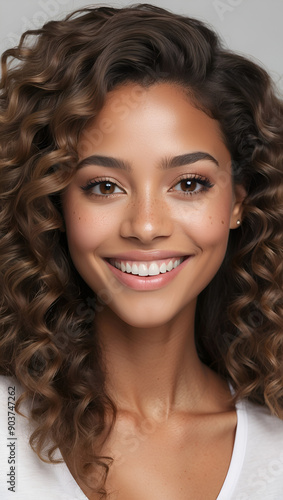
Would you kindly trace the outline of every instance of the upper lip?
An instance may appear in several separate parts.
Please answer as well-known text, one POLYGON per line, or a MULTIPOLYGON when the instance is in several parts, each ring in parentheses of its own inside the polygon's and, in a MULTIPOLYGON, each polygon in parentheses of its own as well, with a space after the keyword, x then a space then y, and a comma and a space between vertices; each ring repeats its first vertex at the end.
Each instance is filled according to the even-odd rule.
POLYGON ((187 257, 189 255, 181 252, 162 250, 154 250, 146 251, 138 250, 129 251, 124 253, 118 253, 114 255, 108 256, 107 259, 115 259, 127 261, 149 261, 162 260, 170 258, 176 258, 187 257))

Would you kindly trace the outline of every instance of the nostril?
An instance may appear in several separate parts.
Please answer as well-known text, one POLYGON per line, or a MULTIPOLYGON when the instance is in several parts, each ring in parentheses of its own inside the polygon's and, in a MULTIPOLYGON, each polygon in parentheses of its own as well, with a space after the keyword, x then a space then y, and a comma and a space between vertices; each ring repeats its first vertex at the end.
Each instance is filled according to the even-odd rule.
POLYGON ((158 237, 167 237, 172 234, 173 226, 172 221, 164 209, 157 214, 152 211, 146 212, 144 208, 141 208, 133 213, 132 213, 131 209, 127 212, 124 220, 122 221, 120 233, 123 238, 135 238, 142 242, 147 243, 158 237))

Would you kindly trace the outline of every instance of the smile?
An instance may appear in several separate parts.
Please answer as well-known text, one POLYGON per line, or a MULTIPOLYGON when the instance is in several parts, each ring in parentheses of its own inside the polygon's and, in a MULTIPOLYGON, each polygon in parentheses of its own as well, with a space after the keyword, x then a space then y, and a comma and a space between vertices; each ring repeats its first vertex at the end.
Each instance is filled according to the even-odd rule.
POLYGON ((158 260, 145 262, 131 261, 127 261, 112 259, 109 260, 109 263, 114 267, 124 273, 135 275, 143 277, 150 276, 156 276, 160 274, 164 274, 171 271, 179 266, 185 259, 185 256, 180 258, 174 258, 162 260, 158 260))

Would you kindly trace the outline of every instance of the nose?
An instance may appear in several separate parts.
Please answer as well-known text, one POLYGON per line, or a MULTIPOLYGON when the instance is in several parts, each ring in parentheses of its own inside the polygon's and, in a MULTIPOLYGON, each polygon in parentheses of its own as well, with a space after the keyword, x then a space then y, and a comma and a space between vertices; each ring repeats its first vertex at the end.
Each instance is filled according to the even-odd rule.
POLYGON ((131 201, 125 210, 125 215, 121 225, 120 233, 123 238, 133 238, 145 244, 151 243, 154 239, 168 237, 172 234, 173 226, 173 222, 165 202, 149 194, 143 195, 131 201))

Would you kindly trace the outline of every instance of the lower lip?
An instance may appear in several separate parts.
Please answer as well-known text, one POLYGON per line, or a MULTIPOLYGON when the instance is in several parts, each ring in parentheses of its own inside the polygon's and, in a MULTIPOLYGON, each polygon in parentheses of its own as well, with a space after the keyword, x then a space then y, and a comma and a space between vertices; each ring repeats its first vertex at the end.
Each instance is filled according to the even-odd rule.
POLYGON ((172 270, 158 275, 145 277, 124 273, 110 264, 108 261, 105 261, 111 271, 123 285, 135 290, 145 291, 150 290, 156 290, 161 288, 165 286, 170 283, 185 266, 192 257, 193 256, 189 256, 178 266, 172 270))

